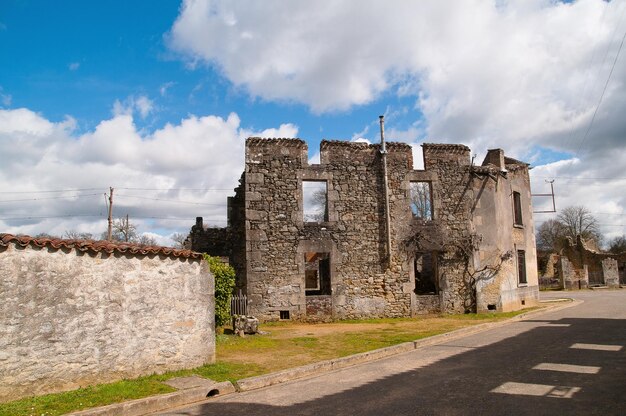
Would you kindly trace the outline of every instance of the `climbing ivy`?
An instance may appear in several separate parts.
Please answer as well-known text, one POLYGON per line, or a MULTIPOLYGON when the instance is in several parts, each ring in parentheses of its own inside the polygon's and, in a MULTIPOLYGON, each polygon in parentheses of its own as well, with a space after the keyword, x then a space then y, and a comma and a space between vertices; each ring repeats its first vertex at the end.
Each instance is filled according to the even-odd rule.
POLYGON ((216 326, 222 326, 228 323, 230 319, 230 303, 232 292, 235 286, 235 272, 232 266, 224 263, 217 257, 213 257, 205 254, 204 257, 208 264, 211 272, 215 280, 215 320, 216 326))

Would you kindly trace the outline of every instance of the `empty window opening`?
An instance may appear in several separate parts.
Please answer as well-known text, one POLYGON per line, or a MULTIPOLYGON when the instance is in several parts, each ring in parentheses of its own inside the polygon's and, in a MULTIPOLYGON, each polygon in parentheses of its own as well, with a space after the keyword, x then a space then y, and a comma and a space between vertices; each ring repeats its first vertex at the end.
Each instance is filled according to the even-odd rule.
POLYGON ((424 220, 431 220, 433 219, 431 182, 410 182, 409 194, 411 211, 412 211, 414 217, 424 220))
POLYGON ((303 197, 303 218, 304 222, 322 223, 328 220, 327 187, 327 181, 302 181, 303 197))
POLYGON ((279 312, 281 321, 282 320, 286 320, 290 319, 290 312, 287 310, 282 310, 280 311, 279 312))
POLYGON ((521 301, 521 305, 524 306, 525 306, 525 301, 523 298, 521 301))
POLYGON ((513 192, 514 214, 514 224, 517 225, 523 225, 522 215, 521 196, 519 192, 513 192))
POLYGON ((497 309, 495 304, 488 304, 487 307, 488 310, 495 310, 497 309))
POLYGON ((415 293, 418 295, 432 295, 437 294, 439 289, 437 265, 437 257, 436 252, 426 252, 422 253, 418 253, 414 260, 415 286, 415 293))
POLYGON ((518 270, 518 280, 520 284, 526 284, 527 282, 526 272, 525 255, 525 251, 523 250, 517 250, 518 270))
POLYGON ((304 254, 305 268, 305 287, 306 295, 331 295, 330 265, 330 257, 329 253, 308 252, 304 254))

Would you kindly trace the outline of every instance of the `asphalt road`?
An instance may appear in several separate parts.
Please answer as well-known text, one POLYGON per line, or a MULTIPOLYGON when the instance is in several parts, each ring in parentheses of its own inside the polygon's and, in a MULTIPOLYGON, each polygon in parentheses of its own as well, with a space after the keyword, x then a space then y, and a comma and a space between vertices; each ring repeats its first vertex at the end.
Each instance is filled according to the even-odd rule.
MULTIPOLYGON (((565 295, 583 300, 583 304, 438 345, 427 347, 385 359, 305 379, 253 391, 214 398, 193 406, 161 414, 166 415, 278 415, 282 416, 303 415, 533 415, 626 415, 626 289, 617 291, 570 292, 565 295)), ((544 296, 564 296, 558 293, 544 296)))

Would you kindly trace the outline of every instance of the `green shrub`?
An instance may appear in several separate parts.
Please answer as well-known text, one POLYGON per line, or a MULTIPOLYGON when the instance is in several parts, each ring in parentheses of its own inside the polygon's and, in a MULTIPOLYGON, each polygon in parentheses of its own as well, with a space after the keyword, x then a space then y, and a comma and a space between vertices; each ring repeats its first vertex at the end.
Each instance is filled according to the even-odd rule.
POLYGON ((206 254, 205 253, 204 258, 208 262, 210 270, 214 277, 215 281, 215 318, 216 326, 222 326, 226 324, 230 321, 230 303, 232 292, 235 286, 235 272, 232 266, 225 264, 217 257, 213 257, 206 254))

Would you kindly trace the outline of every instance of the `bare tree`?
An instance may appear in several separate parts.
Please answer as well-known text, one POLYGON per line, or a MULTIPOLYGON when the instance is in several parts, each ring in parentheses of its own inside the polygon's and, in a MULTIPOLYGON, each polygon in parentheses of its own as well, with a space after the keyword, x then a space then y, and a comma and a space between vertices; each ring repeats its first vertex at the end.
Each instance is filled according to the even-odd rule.
MULTIPOLYGON (((304 218, 305 222, 315 222, 320 223, 327 220, 328 213, 327 198, 326 185, 323 186, 316 189, 312 188, 320 185, 311 185, 310 194, 305 191, 304 200, 304 218)), ((314 184, 317 183, 313 181, 308 184, 314 184)))
POLYGON ((180 233, 173 233, 170 238, 174 241, 175 245, 173 246, 176 248, 182 249, 184 248, 184 244, 187 238, 187 235, 180 233))
POLYGON ((128 216, 114 220, 112 226, 112 239, 116 241, 133 242, 137 237, 136 226, 130 222, 128 216))
POLYGON ((498 275, 504 264, 512 258, 513 254, 511 251, 495 253, 491 258, 485 260, 480 268, 475 268, 473 261, 473 255, 479 249, 481 238, 475 234, 471 234, 460 238, 448 244, 448 250, 454 254, 454 258, 461 263, 463 270, 461 284, 458 289, 457 293, 463 301, 464 313, 477 313, 477 284, 481 281, 487 281, 498 275))
POLYGON ((156 239, 150 236, 144 234, 136 238, 132 241, 142 245, 149 246, 154 246, 158 245, 158 243, 156 239))
POLYGON ((611 240, 609 244, 609 247, 608 251, 615 254, 618 254, 626 252, 626 235, 621 235, 623 236, 616 237, 611 240))
POLYGON ((411 208, 414 216, 421 219, 428 220, 432 219, 432 203, 430 183, 426 182, 411 182, 409 192, 411 208))
POLYGON ((563 247, 565 236, 565 232, 563 224, 559 221, 555 219, 551 219, 544 222, 538 227, 536 235, 536 242, 538 250, 549 251, 557 251, 563 247))
POLYGON ((85 232, 86 233, 81 233, 74 230, 68 230, 63 233, 63 238, 67 239, 84 240, 93 240, 93 234, 85 232))
POLYGON ((558 217, 558 221, 562 224, 565 237, 570 237, 575 240, 579 234, 584 240, 592 240, 599 245, 602 240, 602 236, 600 232, 598 220, 594 217, 588 209, 583 206, 571 206, 562 210, 558 217))
POLYGON ((52 235, 48 233, 42 232, 43 233, 39 233, 33 237, 36 238, 43 238, 56 239, 60 238, 58 236, 52 235))

